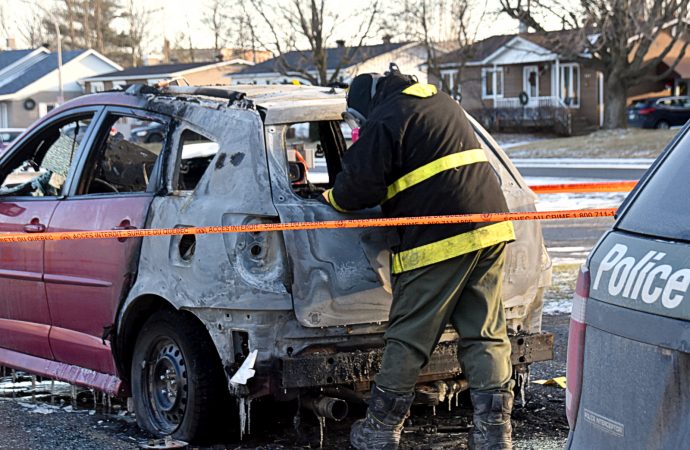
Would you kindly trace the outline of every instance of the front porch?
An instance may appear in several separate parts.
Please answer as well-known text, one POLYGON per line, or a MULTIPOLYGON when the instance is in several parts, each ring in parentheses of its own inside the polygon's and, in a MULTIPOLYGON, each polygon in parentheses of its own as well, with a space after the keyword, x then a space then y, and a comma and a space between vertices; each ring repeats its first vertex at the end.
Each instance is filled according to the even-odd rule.
POLYGON ((557 133, 569 135, 575 132, 579 132, 579 128, 596 128, 601 124, 603 110, 601 94, 603 78, 595 71, 576 62, 565 60, 558 54, 518 36, 481 63, 481 94, 482 116, 487 118, 492 127, 531 128, 553 128, 557 133))
POLYGON ((496 98, 492 109, 488 111, 493 128, 499 129, 504 128, 551 128, 559 134, 569 135, 573 134, 573 115, 570 109, 561 98, 554 96, 546 96, 527 99, 523 96, 509 98, 496 98))

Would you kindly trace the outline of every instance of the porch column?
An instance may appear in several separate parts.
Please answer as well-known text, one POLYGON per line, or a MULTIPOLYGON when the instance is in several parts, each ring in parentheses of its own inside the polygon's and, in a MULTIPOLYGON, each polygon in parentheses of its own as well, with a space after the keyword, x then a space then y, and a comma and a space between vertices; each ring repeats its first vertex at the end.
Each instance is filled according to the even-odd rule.
POLYGON ((493 66, 492 82, 493 92, 494 99, 493 97, 493 103, 494 103, 493 107, 496 108, 497 96, 497 66, 495 63, 493 66))
POLYGON ((555 79, 555 89, 557 102, 560 106, 560 60, 557 56, 555 64, 555 72, 556 70, 555 79))

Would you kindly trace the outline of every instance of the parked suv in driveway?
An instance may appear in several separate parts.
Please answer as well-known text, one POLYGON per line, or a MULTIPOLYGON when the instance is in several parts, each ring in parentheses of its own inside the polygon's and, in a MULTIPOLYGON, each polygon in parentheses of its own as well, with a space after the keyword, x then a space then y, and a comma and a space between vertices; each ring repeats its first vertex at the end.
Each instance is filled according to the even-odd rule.
POLYGON ((690 282, 690 203, 688 173, 690 162, 690 137, 686 126, 653 165, 619 209, 617 221, 594 248, 580 274, 573 302, 568 345, 566 407, 571 431, 567 449, 660 449, 671 450, 688 448, 690 441, 690 282))
MULTIPOLYGON (((209 435, 219 419, 227 429, 227 409, 239 407, 243 418, 250 400, 270 396, 280 401, 327 394, 340 399, 362 398, 379 366, 391 296, 388 249, 396 236, 392 229, 374 228, 199 235, 0 244, 0 364, 125 396, 132 396, 139 425, 153 433, 191 441, 209 435)), ((135 85, 124 93, 108 92, 81 97, 51 111, 0 159, 0 228, 6 233, 234 225, 380 217, 379 208, 344 215, 315 200, 341 169, 341 157, 347 149, 339 126, 346 102, 342 90, 293 86, 171 87, 161 91, 135 85), (161 142, 141 142, 132 137, 131 128, 156 125, 165 129, 161 142), (322 154, 326 164, 313 163, 322 154)), ((552 357, 552 336, 541 333, 542 293, 550 281, 550 265, 538 222, 516 222, 517 241, 508 247, 504 295, 517 379, 524 381, 528 363, 552 357)), ((425 394, 418 399, 437 404, 444 396, 442 379, 455 391, 463 386, 461 369, 455 355, 457 334, 448 329, 420 378, 425 394)), ((535 197, 504 153, 480 126, 473 123, 513 211, 534 211, 535 197)), ((320 415, 341 416, 343 401, 321 402, 320 415)))
POLYGON ((667 129, 673 126, 683 126, 690 118, 690 97, 686 96, 677 96, 673 97, 649 98, 634 101, 627 109, 628 115, 628 124, 633 127, 648 128, 667 129))

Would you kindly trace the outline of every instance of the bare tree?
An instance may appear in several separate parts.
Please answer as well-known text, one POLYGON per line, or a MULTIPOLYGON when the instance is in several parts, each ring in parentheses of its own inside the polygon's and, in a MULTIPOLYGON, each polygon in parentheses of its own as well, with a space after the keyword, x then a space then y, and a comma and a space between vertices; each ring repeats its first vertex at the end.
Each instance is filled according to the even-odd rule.
POLYGON ((451 50, 455 50, 460 65, 459 70, 470 57, 471 45, 475 40, 480 27, 484 26, 484 17, 486 13, 486 5, 482 4, 481 8, 471 0, 405 0, 398 11, 392 13, 393 25, 386 23, 386 28, 393 32, 400 29, 402 23, 406 39, 422 43, 427 53, 426 62, 429 74, 440 81, 442 89, 450 93, 458 87, 448 85, 448 81, 441 76, 441 68, 438 61, 440 56, 451 50))
POLYGON ((28 16, 21 22, 17 23, 16 27, 19 35, 26 43, 29 47, 34 48, 46 44, 46 36, 43 21, 43 16, 39 13, 35 13, 29 16, 28 16))
POLYGON ((4 4, 0 4, 0 32, 5 39, 9 38, 10 36, 8 19, 4 4))
POLYGON ((262 43, 264 47, 272 50, 277 58, 276 70, 287 76, 300 77, 315 85, 330 85, 338 82, 344 68, 348 67, 360 53, 366 39, 370 37, 379 14, 379 0, 373 0, 365 11, 359 11, 356 17, 342 17, 336 9, 332 10, 326 8, 326 0, 290 0, 280 5, 272 4, 269 11, 262 0, 250 0, 250 4, 267 31, 270 41, 262 43), (355 23, 354 32, 349 36, 351 45, 343 45, 336 62, 329 67, 328 48, 335 37, 336 30, 341 32, 355 23), (297 51, 300 45, 306 46, 307 50, 297 51), (292 51, 291 58, 285 56, 292 51))
POLYGON ((248 0, 239 0, 239 13, 232 18, 233 24, 232 28, 229 30, 229 34, 233 36, 233 41, 236 46, 241 49, 250 49, 251 51, 253 61, 251 62, 257 63, 257 48, 259 44, 258 39, 256 25, 252 17, 249 13, 247 7, 248 0))
POLYGON ((564 0, 557 0, 548 4, 545 0, 534 0, 530 6, 529 0, 500 0, 502 10, 513 18, 518 19, 538 31, 545 31, 536 13, 560 17, 561 23, 572 32, 554 34, 559 52, 575 60, 584 61, 604 74, 605 86, 605 109, 604 128, 613 129, 627 126, 626 103, 630 88, 638 84, 663 80, 672 75, 675 68, 685 55, 690 39, 688 21, 689 0, 583 0, 574 8, 564 0))
POLYGON ((229 24, 231 20, 228 13, 231 9, 228 0, 208 0, 205 12, 201 22, 213 33, 214 39, 214 49, 217 56, 221 50, 225 45, 228 32, 229 24))
POLYGON ((129 47, 130 59, 131 66, 136 67, 143 63, 144 49, 148 43, 150 35, 149 30, 152 16, 157 10, 150 9, 147 5, 133 0, 128 0, 121 15, 126 22, 128 31, 124 38, 124 45, 129 47))

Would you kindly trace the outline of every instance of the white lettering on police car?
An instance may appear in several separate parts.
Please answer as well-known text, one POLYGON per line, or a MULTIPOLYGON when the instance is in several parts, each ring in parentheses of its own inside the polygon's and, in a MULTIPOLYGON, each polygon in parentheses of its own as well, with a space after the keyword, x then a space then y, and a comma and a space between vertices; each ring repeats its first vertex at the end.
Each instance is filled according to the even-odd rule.
POLYGON ((607 292, 613 296, 620 296, 634 300, 641 299, 644 303, 652 304, 661 299, 661 303, 665 308, 672 309, 677 307, 684 299, 690 285, 690 269, 684 268, 676 271, 671 265, 662 263, 667 253, 655 251, 649 251, 638 261, 634 256, 627 256, 628 248, 625 244, 615 244, 603 259, 599 265, 592 288, 594 290, 598 290, 604 274, 609 273, 607 292))

